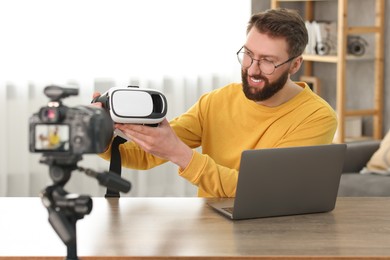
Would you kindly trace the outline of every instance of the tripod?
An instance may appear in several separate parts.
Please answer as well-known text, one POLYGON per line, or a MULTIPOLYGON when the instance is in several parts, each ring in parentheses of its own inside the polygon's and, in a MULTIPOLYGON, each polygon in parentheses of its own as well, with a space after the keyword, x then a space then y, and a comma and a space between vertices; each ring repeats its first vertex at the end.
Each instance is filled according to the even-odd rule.
POLYGON ((93 204, 91 197, 86 195, 69 194, 64 188, 65 184, 70 180, 72 170, 79 170, 85 172, 88 176, 96 178, 100 184, 114 190, 128 192, 131 187, 131 183, 117 175, 108 172, 100 173, 77 166, 77 163, 82 159, 81 155, 44 155, 39 162, 49 165, 49 173, 52 180, 53 184, 45 188, 41 194, 41 198, 44 205, 47 208, 49 216, 49 222, 59 237, 67 247, 67 255, 66 260, 78 260, 77 252, 76 225, 77 221, 91 212, 93 204))

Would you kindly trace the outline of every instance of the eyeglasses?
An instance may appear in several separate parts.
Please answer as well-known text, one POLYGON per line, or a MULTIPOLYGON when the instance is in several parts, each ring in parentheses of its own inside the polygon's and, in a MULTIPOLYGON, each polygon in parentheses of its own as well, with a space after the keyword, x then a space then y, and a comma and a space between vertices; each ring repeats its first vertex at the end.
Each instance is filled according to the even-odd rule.
POLYGON ((262 73, 266 75, 270 75, 279 67, 287 63, 292 61, 296 56, 290 58, 284 62, 280 63, 282 64, 275 65, 274 62, 264 59, 255 59, 248 54, 247 52, 243 51, 244 47, 243 45, 237 53, 237 57, 239 62, 243 68, 247 69, 248 68, 252 65, 254 61, 257 61, 260 69, 262 73))

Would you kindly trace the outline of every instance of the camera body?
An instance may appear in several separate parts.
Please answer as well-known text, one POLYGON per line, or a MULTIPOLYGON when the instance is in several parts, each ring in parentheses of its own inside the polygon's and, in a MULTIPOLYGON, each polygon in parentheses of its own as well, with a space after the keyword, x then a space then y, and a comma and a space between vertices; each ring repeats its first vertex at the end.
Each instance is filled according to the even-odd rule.
POLYGON ((62 104, 62 99, 69 96, 78 94, 78 89, 68 88, 64 88, 56 86, 47 86, 44 91, 45 95, 51 99, 46 107, 42 107, 39 111, 31 116, 29 122, 29 146, 30 152, 35 152, 44 153, 48 155, 79 155, 91 153, 100 153, 105 151, 112 138, 114 129, 113 122, 105 110, 97 107, 89 106, 78 106, 70 108, 62 104))
POLYGON ((115 123, 126 123, 137 124, 154 125, 160 123, 165 118, 167 111, 167 100, 163 93, 154 89, 147 89, 139 88, 136 86, 130 86, 126 88, 121 88, 115 87, 111 88, 100 96, 91 101, 93 102, 101 102, 103 106, 110 115, 112 119, 115 123))

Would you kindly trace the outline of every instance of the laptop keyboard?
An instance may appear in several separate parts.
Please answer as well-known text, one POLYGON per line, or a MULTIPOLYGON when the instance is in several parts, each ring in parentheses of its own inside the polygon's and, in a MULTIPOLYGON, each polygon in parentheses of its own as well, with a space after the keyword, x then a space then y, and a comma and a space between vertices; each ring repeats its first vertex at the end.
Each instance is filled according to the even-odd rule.
POLYGON ((221 208, 224 210, 232 214, 233 214, 233 207, 228 207, 224 208, 221 208))

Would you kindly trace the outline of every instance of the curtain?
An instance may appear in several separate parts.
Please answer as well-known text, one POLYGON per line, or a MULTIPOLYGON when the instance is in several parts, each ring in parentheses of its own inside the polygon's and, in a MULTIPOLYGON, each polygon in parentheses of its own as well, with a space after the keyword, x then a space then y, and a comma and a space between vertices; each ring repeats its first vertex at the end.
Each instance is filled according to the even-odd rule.
MULTIPOLYGON (((62 100, 65 106, 88 105, 94 91, 104 92, 111 87, 124 87, 131 85, 161 90, 168 98, 168 111, 167 118, 171 119, 187 110, 202 94, 240 79, 240 68, 234 53, 244 44, 246 27, 250 12, 250 1, 235 0, 201 1, 155 0, 119 1, 51 1, 5 0, 0 3, 0 31, 3 41, 0 50, 0 141, 0 196, 38 196, 42 189, 51 183, 48 166, 39 162, 42 154, 29 152, 29 117, 47 104, 49 99, 42 93, 45 86, 53 84, 65 87, 77 87, 80 94, 62 100)), ((146 171, 122 169, 122 176, 133 184, 131 191, 121 196, 196 196, 196 188, 177 175, 177 165, 168 163, 146 171)), ((104 196, 106 188, 101 186, 92 178, 78 171, 73 171, 71 178, 65 187, 69 192, 97 196, 104 196)), ((110 163, 93 154, 88 154, 77 164, 98 171, 107 171, 110 163)))

